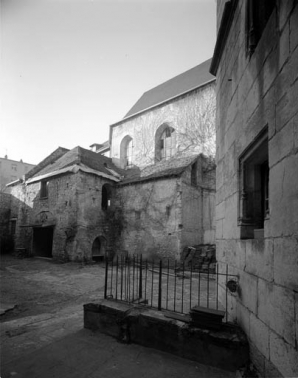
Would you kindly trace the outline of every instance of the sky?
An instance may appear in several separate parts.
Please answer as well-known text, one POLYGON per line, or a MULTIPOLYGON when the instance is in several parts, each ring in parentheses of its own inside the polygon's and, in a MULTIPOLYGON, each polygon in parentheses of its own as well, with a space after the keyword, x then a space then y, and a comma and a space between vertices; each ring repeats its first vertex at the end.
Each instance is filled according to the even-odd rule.
POLYGON ((88 149, 91 144, 105 142, 109 137, 109 126, 122 119, 143 93, 212 57, 215 45, 216 25, 216 0, 0 0, 1 23, 0 38, 1 67, 0 82, 0 157, 7 155, 10 160, 21 160, 35 165, 60 146, 71 149, 79 145, 88 149))

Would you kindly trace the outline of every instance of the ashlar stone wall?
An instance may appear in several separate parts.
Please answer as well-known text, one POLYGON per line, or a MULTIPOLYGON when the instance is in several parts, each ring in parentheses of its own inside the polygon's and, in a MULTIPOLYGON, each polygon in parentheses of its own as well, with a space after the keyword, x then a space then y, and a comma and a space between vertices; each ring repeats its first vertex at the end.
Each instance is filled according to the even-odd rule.
POLYGON ((250 343, 251 358, 262 377, 291 377, 298 376, 298 203, 298 39, 298 5, 296 1, 276 1, 276 6, 264 30, 261 38, 252 56, 247 55, 245 23, 246 2, 239 2, 217 74, 217 130, 216 223, 217 257, 224 268, 227 263, 231 273, 239 274, 239 289, 237 294, 229 297, 229 314, 236 319, 246 332, 250 343), (267 125, 268 129, 269 163, 269 216, 264 223, 264 239, 241 239, 238 223, 239 211, 239 157, 267 125))

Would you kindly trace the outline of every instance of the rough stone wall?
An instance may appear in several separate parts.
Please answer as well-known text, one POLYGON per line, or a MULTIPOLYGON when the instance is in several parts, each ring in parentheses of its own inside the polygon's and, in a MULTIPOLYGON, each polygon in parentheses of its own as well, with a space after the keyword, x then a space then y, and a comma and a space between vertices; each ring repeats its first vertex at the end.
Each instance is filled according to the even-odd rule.
POLYGON ((191 165, 187 168, 181 177, 166 177, 142 183, 120 186, 117 190, 117 206, 123 210, 123 227, 122 234, 119 244, 121 250, 131 254, 142 254, 146 257, 173 258, 180 259, 183 249, 188 246, 203 244, 215 244, 215 226, 213 221, 215 205, 215 188, 214 184, 215 168, 213 164, 213 173, 208 172, 209 180, 204 180, 205 159, 201 156, 197 161, 197 185, 191 185, 191 165))
POLYGON ((11 235, 10 228, 11 210, 11 195, 7 193, 4 193, 0 191, 0 253, 6 253, 11 251, 9 250, 13 248, 13 238, 11 235))
MULTIPOLYGON (((187 128, 193 129, 201 124, 215 123, 215 83, 213 82, 205 86, 184 96, 136 116, 129 119, 113 127, 112 128, 112 139, 111 156, 115 164, 120 164, 120 143, 127 134, 133 139, 134 153, 132 163, 139 167, 143 167, 154 163, 155 151, 155 134, 158 127, 165 123, 174 128, 177 132, 176 143, 178 152, 183 152, 189 142, 182 133, 188 133, 187 128)), ((203 152, 209 155, 211 151, 215 151, 215 133, 206 142, 204 146, 200 145, 196 142, 186 152, 191 154, 203 152)))
POLYGON ((182 217, 181 210, 181 186, 179 178, 166 178, 153 181, 120 187, 117 190, 117 206, 122 208, 124 220, 124 228, 121 235, 121 251, 131 254, 142 254, 144 258, 164 257, 173 258, 177 258, 180 249, 181 231, 179 227, 182 217))
POLYGON ((49 181, 48 190, 48 198, 42 199, 39 198, 40 186, 40 182, 34 183, 27 185, 23 184, 13 187, 12 208, 11 212, 17 219, 16 242, 16 247, 26 248, 32 252, 32 244, 33 232, 32 227, 19 227, 22 225, 34 225, 41 224, 45 227, 54 225, 53 244, 52 250, 53 258, 65 260, 80 261, 88 261, 92 259, 92 244, 95 238, 102 236, 109 240, 110 227, 106 227, 106 213, 101 209, 102 187, 109 180, 103 180, 97 176, 83 173, 79 171, 77 174, 65 175, 53 178, 49 181))
POLYGON ((229 297, 229 310, 232 317, 236 318, 247 334, 250 344, 251 357, 262 377, 271 377, 280 376, 291 377, 298 376, 298 355, 297 351, 298 339, 298 211, 298 176, 297 172, 298 160, 298 68, 298 6, 296 1, 277 1, 277 10, 273 11, 255 51, 250 58, 246 53, 245 42, 245 2, 239 2, 217 74, 217 170, 216 223, 217 257, 224 267, 227 262, 230 271, 239 275, 239 289, 237 295, 229 297), (269 165, 269 218, 264 225, 264 239, 240 240, 240 230, 237 224, 239 195, 238 182, 238 157, 266 125, 268 125, 269 165))

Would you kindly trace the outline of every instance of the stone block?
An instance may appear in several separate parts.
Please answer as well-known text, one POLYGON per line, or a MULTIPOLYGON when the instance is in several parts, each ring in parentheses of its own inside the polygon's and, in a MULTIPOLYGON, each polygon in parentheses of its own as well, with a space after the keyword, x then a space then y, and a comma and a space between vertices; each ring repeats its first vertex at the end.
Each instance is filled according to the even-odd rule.
MULTIPOLYGON (((287 91, 279 101, 277 102, 276 107, 276 129, 277 131, 283 128, 293 117, 296 114, 297 110, 297 104, 296 100, 298 96, 298 84, 296 80, 291 86, 287 87, 287 91)), ((297 76, 297 74, 293 76, 297 76)))
POLYGON ((153 309, 143 308, 135 308, 119 302, 103 300, 98 305, 94 304, 89 304, 84 306, 84 327, 89 329, 96 330, 117 338, 121 341, 126 343, 130 342, 165 351, 198 362, 227 370, 235 371, 240 367, 248 363, 248 345, 246 336, 239 327, 222 325, 221 330, 210 330, 206 328, 198 328, 189 325, 189 318, 181 316, 177 318, 177 314, 173 313, 165 313, 153 309))
POLYGON ((258 281, 257 277, 254 276, 245 272, 240 272, 239 289, 240 289, 239 296, 241 302, 243 306, 244 306, 248 309, 255 314, 257 314, 257 287, 258 281))
POLYGON ((291 52, 295 50, 298 45, 298 6, 296 1, 296 5, 290 17, 290 48, 291 52))
POLYGON ((270 166, 272 166, 289 154, 290 154, 294 147, 294 125, 293 120, 290 120, 280 131, 275 134, 269 142, 269 156, 270 166))
POLYGON ((265 360, 265 377, 268 378, 283 378, 283 376, 279 371, 274 365, 272 362, 266 359, 265 360))
POLYGON ((269 281, 273 281, 273 241, 269 239, 252 239, 250 240, 246 240, 246 256, 245 271, 256 276, 261 277, 269 281))
POLYGON ((253 342, 259 351, 263 354, 265 358, 269 359, 269 327, 265 324, 258 318, 252 313, 250 313, 250 329, 249 340, 253 342))
POLYGON ((225 216, 223 224, 223 237, 226 239, 233 239, 237 238, 237 230, 238 232, 237 220, 238 197, 237 193, 235 193, 227 198, 225 202, 226 206, 225 207, 225 216))
POLYGON ((298 291, 298 253, 297 255, 298 247, 298 241, 296 237, 283 237, 274 239, 274 279, 277 284, 293 289, 298 291))
POLYGON ((268 222, 267 236, 274 237, 294 235, 297 231, 298 227, 298 213, 296 210, 298 207, 298 198, 297 194, 298 180, 297 170, 298 162, 298 154, 294 155, 291 155, 287 157, 270 169, 269 186, 269 195, 270 219, 266 222, 268 222))
POLYGON ((264 356, 255 345, 254 343, 250 341, 250 359, 253 364, 261 377, 265 377, 265 360, 266 360, 264 356))
POLYGON ((279 64, 279 68, 281 68, 284 64, 287 59, 288 59, 290 51, 290 25, 288 20, 285 25, 283 30, 282 31, 280 36, 279 47, 279 52, 278 50, 279 56, 278 62, 279 64))
POLYGON ((225 216, 225 201, 222 201, 222 202, 216 205, 216 220, 223 219, 225 216))
POLYGON ((237 322, 239 325, 243 330, 247 336, 250 334, 250 312, 246 307, 242 306, 242 304, 238 302, 237 305, 236 314, 237 312, 237 322))
POLYGON ((217 220, 216 223, 216 240, 222 239, 223 237, 223 220, 221 219, 222 220, 217 220))
POLYGON ((273 330, 282 337, 290 344, 295 345, 295 317, 294 298, 294 294, 292 291, 276 285, 272 283, 269 283, 259 278, 258 287, 258 296, 257 300, 258 304, 258 317, 273 330))
POLYGON ((296 349, 290 345, 275 333, 276 332, 270 331, 270 360, 274 365, 281 373, 285 377, 298 377, 298 366, 297 349, 296 349))

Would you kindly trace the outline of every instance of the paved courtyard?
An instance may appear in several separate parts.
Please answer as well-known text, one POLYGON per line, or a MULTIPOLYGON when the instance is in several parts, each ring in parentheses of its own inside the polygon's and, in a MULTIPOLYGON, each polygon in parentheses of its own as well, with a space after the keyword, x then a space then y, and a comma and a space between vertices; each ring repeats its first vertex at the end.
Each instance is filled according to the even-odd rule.
POLYGON ((235 374, 206 366, 165 353, 136 345, 121 344, 111 337, 98 333, 94 333, 83 328, 83 303, 95 302, 103 297, 104 287, 104 266, 97 264, 86 265, 71 263, 61 264, 55 263, 50 260, 34 259, 16 259, 11 256, 1 256, 1 347, 1 378, 12 377, 36 378, 51 377, 65 378, 70 377, 90 378, 101 377, 234 377, 235 374))

